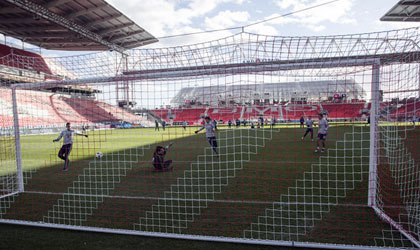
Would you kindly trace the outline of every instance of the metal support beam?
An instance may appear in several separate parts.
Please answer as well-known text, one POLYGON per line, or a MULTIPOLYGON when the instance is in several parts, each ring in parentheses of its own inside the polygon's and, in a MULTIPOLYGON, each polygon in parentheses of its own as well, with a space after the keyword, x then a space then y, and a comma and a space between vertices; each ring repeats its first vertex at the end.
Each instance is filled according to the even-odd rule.
MULTIPOLYGON (((67 43, 65 44, 66 46, 62 48, 66 50, 67 51, 86 51, 99 50, 103 50, 103 47, 99 46, 93 46, 87 43, 85 44, 79 44, 72 46, 71 47, 71 43, 67 43)), ((49 48, 51 47, 56 49, 63 45, 62 43, 55 43, 57 44, 52 43, 50 44, 46 44, 44 47, 48 49, 49 48)))
POLYGON ((99 43, 111 49, 124 54, 125 49, 113 43, 109 42, 105 40, 100 36, 81 26, 61 16, 50 11, 46 8, 42 6, 27 0, 3 0, 9 3, 19 7, 25 10, 41 17, 42 18, 57 24, 81 35, 82 36, 99 43))
POLYGON ((91 27, 98 24, 109 21, 113 20, 122 16, 123 15, 112 15, 114 16, 110 16, 105 18, 101 18, 94 21, 90 22, 85 25, 87 27, 91 27))
MULTIPOLYGON (((50 39, 58 39, 62 41, 69 41, 69 39, 74 39, 74 37, 68 36, 69 37, 64 36, 67 35, 62 33, 64 32, 58 33, 59 32, 49 33, 31 34, 30 37, 26 37, 28 36, 22 31, 15 32, 13 29, 12 32, 16 37, 20 37, 25 38, 26 41, 38 41, 43 42, 44 40, 47 41, 50 39)), ((79 40, 79 39, 75 42, 79 42, 90 41, 90 40, 83 38, 83 40, 79 40)))
POLYGON ((418 0, 409 1, 405 0, 407 1, 401 1, 397 4, 399 5, 410 6, 419 6, 419 4, 418 0))
POLYGON ((68 30, 59 26, 37 26, 33 27, 18 27, 20 28, 15 27, 11 30, 14 32, 47 32, 45 31, 52 32, 68 32, 68 30))
POLYGON ((24 23, 38 23, 42 20, 36 20, 33 18, 8 18, 6 19, 0 19, 0 24, 16 24, 17 22, 21 24, 24 23))
POLYGON ((120 31, 122 29, 127 28, 136 24, 132 23, 124 23, 126 24, 117 25, 111 28, 104 29, 97 32, 96 33, 102 36, 106 35, 107 34, 112 33, 116 31, 120 31))
POLYGON ((6 7, 1 9, 0 10, 0 14, 13 14, 25 12, 23 10, 13 7, 6 7))
POLYGON ((141 34, 145 32, 144 30, 137 30, 139 31, 130 32, 125 34, 113 36, 111 37, 109 37, 109 41, 113 42, 129 37, 133 35, 141 34))
POLYGON ((95 11, 100 10, 104 7, 108 5, 104 4, 99 6, 86 9, 75 12, 65 16, 68 19, 73 19, 79 16, 81 16, 95 11))
POLYGON ((45 4, 42 5, 46 8, 50 8, 59 6, 65 4, 65 3, 73 1, 74 0, 53 0, 55 1, 51 1, 45 4))
POLYGON ((141 40, 137 40, 130 42, 125 42, 120 44, 124 46, 124 47, 129 48, 133 45, 140 46, 137 44, 141 43, 141 45, 145 45, 158 41, 154 39, 154 40, 147 39, 143 39, 141 40))
MULTIPOLYGON (((45 40, 40 39, 36 39, 39 43, 46 44, 76 44, 87 43, 91 43, 92 41, 87 39, 83 39, 75 41, 68 40, 72 38, 64 39, 60 39, 52 38, 50 39, 45 40)), ((33 41, 32 38, 30 41, 33 41)), ((29 39, 27 40, 29 41, 29 39)))

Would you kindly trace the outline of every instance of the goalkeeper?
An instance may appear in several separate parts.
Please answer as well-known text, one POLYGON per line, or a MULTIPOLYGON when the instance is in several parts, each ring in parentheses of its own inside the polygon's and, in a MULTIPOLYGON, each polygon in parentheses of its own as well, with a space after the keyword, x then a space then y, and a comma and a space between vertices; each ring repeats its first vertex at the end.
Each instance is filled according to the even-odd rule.
POLYGON ((172 142, 167 146, 163 147, 161 146, 157 146, 153 155, 152 163, 156 171, 168 171, 172 170, 172 165, 171 167, 172 161, 173 160, 169 160, 165 161, 164 158, 169 148, 170 147, 174 144, 172 142))

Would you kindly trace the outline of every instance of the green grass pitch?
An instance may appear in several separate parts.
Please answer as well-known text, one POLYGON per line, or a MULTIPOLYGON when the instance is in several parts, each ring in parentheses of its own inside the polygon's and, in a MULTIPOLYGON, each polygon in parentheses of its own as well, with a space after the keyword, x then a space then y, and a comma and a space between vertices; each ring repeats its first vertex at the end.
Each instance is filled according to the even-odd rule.
MULTIPOLYGON (((224 126, 217 135, 221 159, 216 159, 212 154, 204 134, 194 135, 196 127, 180 128, 168 128, 163 132, 149 128, 88 131, 89 138, 76 137, 70 159, 70 169, 66 172, 61 171, 62 161, 56 156, 61 144, 51 142, 57 135, 22 136, 21 140, 23 165, 26 179, 25 193, 19 195, 2 216, 3 219, 38 221, 43 221, 48 213, 61 197, 77 184, 87 198, 85 203, 98 203, 86 218, 70 217, 63 221, 53 221, 60 224, 71 224, 75 221, 85 226, 133 230, 132 224, 137 222, 157 203, 156 198, 160 198, 187 173, 194 179, 209 181, 201 176, 203 172, 219 182, 203 185, 199 180, 196 187, 184 191, 194 193, 193 197, 179 195, 184 190, 177 190, 177 197, 209 200, 197 216, 181 230, 174 233, 242 238, 244 230, 249 229, 272 203, 282 201, 282 196, 298 191, 298 197, 309 197, 301 187, 309 184, 301 180, 308 180, 307 172, 314 172, 313 165, 324 161, 319 153, 314 153, 315 145, 307 136, 304 142, 300 140, 304 130, 291 126, 285 126, 272 129, 234 129, 230 131, 224 126), (165 145, 170 141, 175 142, 165 158, 174 160, 174 168, 172 172, 159 173, 152 171, 151 159, 156 145, 165 145), (92 187, 80 180, 81 176, 95 176, 95 183, 102 183, 102 187, 92 187), (230 167, 240 160, 244 162, 238 170, 230 167), (103 152, 104 158, 97 160, 94 156, 96 152, 103 152), (216 166, 207 163, 220 160, 226 163, 216 166), (206 164, 194 166, 197 160, 206 164), (103 196, 100 201, 96 200, 95 195, 103 196), (195 167, 202 170, 188 172, 195 167), (254 143, 264 146, 253 148, 254 143), (120 173, 111 172, 118 168, 120 173), (256 137, 261 139, 248 139, 256 137)), ((329 208, 301 240, 305 241, 352 244, 354 238, 360 237, 366 241, 357 243, 372 245, 372 238, 381 236, 381 229, 386 228, 366 206, 367 200, 367 172, 357 168, 365 167, 365 146, 350 144, 360 140, 362 144, 369 143, 369 138, 354 138, 368 134, 369 127, 363 125, 349 126, 333 126, 328 135, 327 147, 334 156, 332 160, 336 166, 352 166, 343 171, 331 166, 329 174, 317 178, 335 178, 336 184, 328 188, 318 187, 327 193, 318 202, 329 203, 329 192, 338 192, 342 185, 349 185, 337 172, 347 175, 359 173, 345 195, 340 196, 336 203, 342 205, 329 208), (369 227, 370 230, 353 230, 355 227, 369 227), (366 238, 366 232, 373 234, 366 238), (345 206, 345 204, 360 205, 356 206, 345 206), (360 152, 353 148, 362 148, 360 152), (351 153, 346 149, 352 147, 351 153)), ((10 166, 11 159, 2 159, 0 176, 14 172, 10 166)), ((32 237, 42 237, 43 233, 62 235, 67 234, 58 230, 42 229, 32 237)), ((20 231, 19 227, 0 225, 12 232, 20 231)), ((13 236, 7 235, 8 242, 14 242, 13 236)), ((133 238, 127 237, 127 244, 131 244, 133 238)), ((163 229, 157 226, 155 232, 163 229)), ((153 232, 153 227, 145 229, 153 232)))

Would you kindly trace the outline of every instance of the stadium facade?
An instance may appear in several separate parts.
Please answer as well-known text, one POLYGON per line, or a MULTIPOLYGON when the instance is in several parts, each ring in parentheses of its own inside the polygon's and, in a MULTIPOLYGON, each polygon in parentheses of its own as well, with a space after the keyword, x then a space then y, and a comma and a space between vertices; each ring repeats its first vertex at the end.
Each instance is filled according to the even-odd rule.
POLYGON ((345 80, 333 80, 313 81, 254 84, 222 85, 213 86, 193 87, 182 88, 171 101, 171 105, 176 107, 186 105, 208 105, 213 106, 218 105, 241 104, 258 104, 262 103, 266 104, 289 103, 287 102, 296 103, 317 102, 338 99, 345 101, 360 100, 364 99, 364 91, 361 85, 356 83, 353 79, 347 79, 345 80))

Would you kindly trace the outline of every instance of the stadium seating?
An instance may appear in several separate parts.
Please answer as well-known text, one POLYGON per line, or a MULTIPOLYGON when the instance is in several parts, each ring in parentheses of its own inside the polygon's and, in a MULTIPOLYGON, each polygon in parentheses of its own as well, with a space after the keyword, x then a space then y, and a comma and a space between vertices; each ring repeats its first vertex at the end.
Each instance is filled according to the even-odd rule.
POLYGON ((25 69, 44 73, 52 76, 52 73, 50 69, 43 58, 38 54, 27 51, 21 49, 13 48, 3 44, 0 44, 0 64, 7 66, 21 69, 25 69))
POLYGON ((298 120, 302 117, 316 117, 320 111, 321 108, 318 105, 314 104, 291 104, 283 106, 282 107, 282 111, 283 119, 286 120, 298 120))
POLYGON ((117 120, 113 115, 111 112, 108 112, 102 108, 96 105, 93 101, 84 99, 72 98, 63 98, 64 102, 65 102, 70 106, 79 114, 84 117, 88 118, 89 121, 94 122, 101 122, 117 120))
POLYGON ((417 118, 420 117, 420 101, 411 100, 406 103, 402 105, 397 109, 395 113, 391 114, 399 118, 411 118, 415 115, 417 118))
POLYGON ((166 109, 156 109, 151 111, 155 116, 160 117, 160 118, 166 120, 164 121, 168 121, 170 120, 168 116, 169 111, 166 109))
MULTIPOLYGON (((79 98, 64 96, 47 92, 18 90, 16 95, 18 104, 19 126, 24 127, 62 126, 63 123, 70 122, 74 124, 86 124, 108 122, 117 122, 122 121, 139 123, 143 123, 147 122, 144 118, 136 116, 127 111, 103 102, 79 98)), ((0 109, 0 127, 8 127, 13 126, 13 115, 11 89, 0 89, 0 103, 2 107, 0 109)))
POLYGON ((140 120, 144 122, 148 121, 147 120, 141 117, 135 115, 125 110, 109 104, 104 102, 102 102, 94 101, 94 104, 102 109, 109 114, 113 114, 111 115, 118 120, 129 122, 137 122, 140 120))
POLYGON ((14 123, 13 122, 13 117, 11 116, 4 115, 0 114, 0 127, 5 128, 13 127, 14 123))
POLYGON ((216 120, 218 121, 222 120, 225 121, 239 119, 241 114, 241 111, 242 107, 221 107, 219 108, 210 108, 207 112, 207 113, 211 118, 216 120))
POLYGON ((322 105, 316 104, 297 104, 275 105, 270 105, 258 106, 254 105, 227 107, 212 107, 207 109, 203 108, 167 109, 159 109, 151 111, 156 115, 168 122, 171 116, 175 122, 184 120, 189 122, 196 123, 200 120, 200 116, 206 112, 212 119, 225 121, 230 120, 242 119, 249 120, 256 120, 262 116, 266 119, 270 120, 272 118, 289 121, 295 121, 300 119, 300 117, 317 117, 321 110, 327 110, 330 118, 339 119, 345 119, 360 118, 362 115, 362 109, 369 108, 369 104, 362 102, 356 103, 323 103, 322 105))
POLYGON ((201 115, 205 113, 206 108, 188 108, 184 109, 160 109, 152 110, 152 113, 159 117, 167 122, 169 122, 171 119, 176 122, 188 121, 189 122, 196 123, 201 119, 201 115))
POLYGON ((331 118, 337 118, 348 119, 360 117, 362 116, 362 109, 364 109, 365 103, 340 103, 338 104, 323 104, 323 109, 328 111, 328 117, 331 118))

